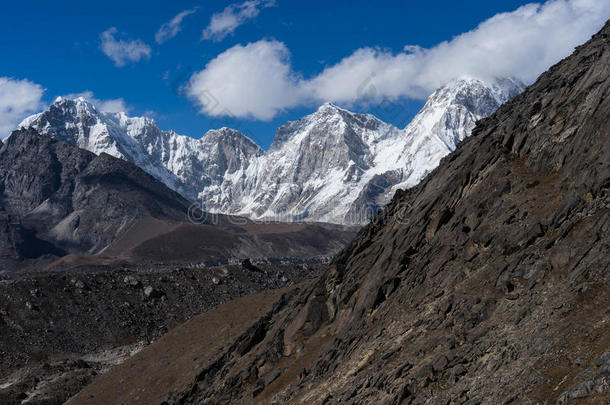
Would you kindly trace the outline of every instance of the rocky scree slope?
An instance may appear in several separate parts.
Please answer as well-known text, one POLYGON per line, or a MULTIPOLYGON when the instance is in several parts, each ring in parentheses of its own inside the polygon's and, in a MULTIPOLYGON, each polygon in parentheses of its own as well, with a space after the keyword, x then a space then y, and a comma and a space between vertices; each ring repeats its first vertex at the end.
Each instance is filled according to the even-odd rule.
POLYGON ((98 154, 104 152, 136 164, 190 200, 199 202, 206 211, 243 216, 253 219, 273 219, 277 221, 317 221, 347 224, 362 224, 389 201, 395 189, 415 185, 469 134, 477 120, 492 113, 503 103, 521 91, 524 85, 513 79, 497 79, 486 82, 472 78, 461 78, 436 91, 412 122, 404 130, 394 127, 369 114, 357 114, 327 103, 308 116, 280 127, 270 148, 266 153, 250 139, 237 131, 226 128, 209 131, 199 140, 162 130, 149 118, 130 118, 124 113, 102 113, 83 98, 71 99, 58 98, 46 111, 28 118, 21 123, 22 128, 31 127, 48 136, 67 141, 98 154))
POLYGON ((168 394, 166 403, 316 403, 323 404, 376 403, 558 403, 598 403, 608 399, 610 384, 609 309, 610 227, 610 21, 591 40, 541 76, 533 85, 477 125, 472 134, 418 185, 405 192, 397 192, 388 207, 368 225, 334 261, 330 270, 299 292, 286 295, 274 308, 203 367, 189 389, 168 394))
POLYGON ((238 297, 264 291, 283 288, 315 277, 322 270, 320 265, 255 265, 247 264, 202 269, 168 267, 142 268, 88 268, 86 272, 54 272, 0 281, 0 403, 4 405, 26 402, 32 404, 61 404, 114 364, 123 361, 140 348, 193 317, 238 297))

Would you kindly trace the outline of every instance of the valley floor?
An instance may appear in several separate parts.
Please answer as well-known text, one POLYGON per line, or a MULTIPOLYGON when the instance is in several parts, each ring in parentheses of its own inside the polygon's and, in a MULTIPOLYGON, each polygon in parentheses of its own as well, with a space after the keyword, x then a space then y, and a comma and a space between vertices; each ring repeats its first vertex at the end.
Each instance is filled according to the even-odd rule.
MULTIPOLYGON (((229 305, 249 304, 243 307, 257 313, 243 312, 243 322, 258 319, 269 303, 275 301, 282 291, 297 283, 317 276, 325 266, 318 264, 266 265, 256 266, 248 264, 207 268, 177 268, 160 266, 146 270, 129 268, 101 268, 91 271, 63 271, 35 274, 0 281, 0 404, 61 404, 110 368, 121 363, 164 334, 197 315, 217 307, 222 312, 222 305, 237 297, 245 297, 229 305), (269 295, 251 295, 269 289, 269 295)), ((240 323, 227 325, 226 331, 219 326, 202 328, 204 335, 227 333, 234 336, 241 333, 240 323)))

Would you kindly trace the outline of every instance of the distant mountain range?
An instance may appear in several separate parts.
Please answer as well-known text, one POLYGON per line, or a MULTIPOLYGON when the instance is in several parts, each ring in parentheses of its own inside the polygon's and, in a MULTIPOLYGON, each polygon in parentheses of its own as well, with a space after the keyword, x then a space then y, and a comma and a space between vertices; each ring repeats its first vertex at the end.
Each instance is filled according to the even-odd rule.
POLYGON ((139 117, 129 117, 124 113, 102 113, 84 98, 69 99, 59 98, 45 111, 27 118, 20 124, 20 128, 32 128, 41 134, 68 142, 97 154, 104 153, 132 162, 189 200, 199 202, 205 211, 242 216, 257 220, 268 219, 289 222, 302 220, 346 224, 362 224, 387 203, 397 189, 413 186, 438 165, 442 157, 453 151, 458 143, 469 135, 477 120, 490 115, 502 104, 523 90, 523 84, 513 79, 499 79, 489 82, 471 78, 461 78, 439 89, 431 95, 423 108, 406 128, 400 129, 369 114, 356 114, 329 103, 320 106, 314 113, 294 122, 289 122, 278 129, 274 141, 267 152, 238 131, 227 128, 208 131, 200 140, 159 129, 154 119, 139 117))
POLYGON ((244 218, 221 215, 207 216, 193 208, 190 202, 134 164, 102 152, 98 155, 65 142, 41 135, 30 128, 15 131, 0 147, 0 274, 16 270, 29 271, 84 265, 90 268, 118 260, 124 263, 224 264, 248 258, 255 262, 302 261, 320 261, 330 257, 344 246, 355 233, 353 229, 336 225, 306 224, 256 224, 244 218))

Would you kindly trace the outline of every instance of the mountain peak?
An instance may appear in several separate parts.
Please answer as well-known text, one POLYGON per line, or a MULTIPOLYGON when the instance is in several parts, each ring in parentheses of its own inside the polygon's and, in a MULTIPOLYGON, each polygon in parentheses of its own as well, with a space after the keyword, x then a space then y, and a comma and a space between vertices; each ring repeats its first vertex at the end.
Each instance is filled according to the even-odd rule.
POLYGON ((74 97, 70 97, 58 96, 51 105, 59 106, 64 105, 88 105, 94 108, 93 103, 92 103, 84 97, 82 96, 74 97))
POLYGON ((317 108, 316 112, 333 111, 337 111, 344 110, 339 107, 331 102, 328 101, 324 103, 317 108))
POLYGON ((462 76, 446 84, 432 94, 431 99, 438 99, 434 96, 448 97, 453 99, 452 102, 459 102, 465 98, 473 98, 478 97, 483 93, 487 93, 496 100, 500 104, 520 93, 525 87, 524 83, 513 77, 484 79, 471 76, 462 76))
POLYGON ((319 138, 326 137, 330 135, 344 133, 347 127, 353 126, 362 127, 367 126, 367 121, 374 119, 380 123, 381 122, 371 115, 367 114, 358 114, 341 108, 330 102, 325 102, 317 108, 314 112, 295 121, 289 121, 277 129, 274 140, 269 150, 276 150, 280 148, 289 141, 294 141, 298 143, 302 140, 299 135, 309 134, 309 138, 319 138))
POLYGON ((241 132, 235 129, 231 128, 225 126, 217 129, 212 129, 207 132, 211 134, 216 134, 224 136, 242 137, 246 137, 241 132))
MULTIPOLYGON (((79 115, 84 114, 92 116, 97 116, 101 113, 92 102, 81 96, 72 98, 68 97, 58 96, 54 101, 49 107, 49 111, 56 109, 63 111, 70 115, 75 114, 79 115)), ((24 122, 28 121, 29 117, 24 121, 24 122)))
POLYGON ((23 124, 51 137, 65 140, 97 154, 104 153, 130 161, 192 200, 205 200, 207 209, 215 212, 243 215, 256 220, 280 215, 290 218, 342 223, 363 223, 371 214, 370 206, 380 207, 386 204, 396 188, 410 187, 418 182, 437 165, 440 160, 468 135, 477 120, 492 113, 507 98, 513 81, 495 81, 491 84, 473 77, 463 77, 445 85, 434 93, 410 126, 401 130, 369 114, 354 113, 328 101, 322 104, 310 114, 295 121, 289 121, 278 129, 273 143, 266 154, 256 142, 237 130, 226 127, 209 130, 199 140, 180 135, 172 131, 162 131, 151 118, 130 117, 125 113, 105 113, 85 98, 58 98, 48 110, 27 119, 23 124), (349 218, 348 213, 353 210, 363 213, 349 218))
POLYGON ((239 142, 244 143, 250 147, 258 152, 263 153, 262 148, 253 140, 239 131, 228 127, 222 127, 218 129, 214 129, 207 131, 201 139, 201 142, 206 143, 230 143, 239 142))
MULTIPOLYGON (((405 129, 409 131, 415 128, 422 128, 429 132, 434 132, 433 126, 441 124, 447 128, 460 124, 463 129, 460 134, 449 141, 452 150, 468 134, 478 119, 489 116, 502 104, 520 93, 526 86, 515 78, 496 78, 486 80, 470 76, 463 76, 446 84, 437 90, 429 97, 421 111, 405 129)), ((444 131, 441 127, 437 131, 444 131)))

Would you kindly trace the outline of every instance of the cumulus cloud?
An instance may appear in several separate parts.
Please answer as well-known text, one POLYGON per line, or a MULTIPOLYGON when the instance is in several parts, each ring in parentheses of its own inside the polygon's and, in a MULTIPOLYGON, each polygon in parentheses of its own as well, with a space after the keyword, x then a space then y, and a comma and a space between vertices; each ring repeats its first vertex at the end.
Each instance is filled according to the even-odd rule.
POLYGON ((112 27, 100 34, 102 52, 112 60, 118 68, 130 62, 137 62, 143 59, 150 59, 151 49, 146 43, 139 40, 116 39, 115 36, 118 32, 117 27, 112 27))
POLYGON ((208 63, 204 70, 193 75, 187 88, 187 94, 199 102, 203 112, 209 115, 231 115, 239 117, 248 117, 266 120, 271 119, 280 109, 297 105, 302 98, 299 87, 300 79, 291 72, 289 51, 283 43, 275 41, 259 41, 245 46, 238 45, 226 51, 208 63))
POLYGON ((600 29, 610 15, 610 2, 606 0, 550 0, 543 4, 534 3, 523 6, 514 11, 495 15, 474 29, 428 49, 408 44, 399 54, 376 48, 361 48, 332 66, 328 66, 314 77, 304 79, 291 67, 288 50, 284 44, 276 41, 263 40, 243 46, 239 45, 227 50, 208 63, 203 70, 194 74, 188 87, 188 94, 202 105, 202 111, 209 115, 229 115, 267 120, 284 109, 296 106, 331 101, 348 104, 373 98, 425 98, 437 88, 458 77, 471 76, 486 79, 497 77, 515 77, 530 84, 538 75, 572 52, 574 47, 584 42, 600 29))
POLYGON ((181 30, 182 21, 185 17, 195 13, 198 9, 198 7, 194 7, 194 8, 182 11, 173 18, 168 22, 163 24, 159 29, 155 35, 155 41, 159 44, 163 43, 177 35, 181 30))
POLYGON ((31 113, 39 111, 43 107, 42 102, 42 97, 44 90, 41 86, 25 79, 21 80, 5 77, 0 77, 0 138, 5 138, 13 131, 21 120, 31 113))
POLYGON ((248 20, 255 18, 259 14, 261 9, 274 6, 276 0, 249 0, 239 4, 232 4, 228 6, 221 12, 212 15, 209 25, 203 31, 202 38, 208 40, 220 41, 230 34, 234 32, 237 28, 248 20))
POLYGON ((131 109, 126 103, 123 98, 109 99, 102 100, 95 97, 93 91, 83 91, 85 92, 67 94, 67 95, 61 97, 66 98, 73 99, 81 97, 84 98, 94 105, 98 111, 105 112, 129 112, 131 109))

